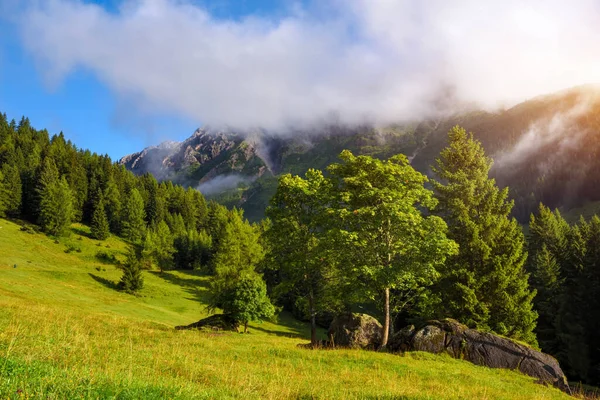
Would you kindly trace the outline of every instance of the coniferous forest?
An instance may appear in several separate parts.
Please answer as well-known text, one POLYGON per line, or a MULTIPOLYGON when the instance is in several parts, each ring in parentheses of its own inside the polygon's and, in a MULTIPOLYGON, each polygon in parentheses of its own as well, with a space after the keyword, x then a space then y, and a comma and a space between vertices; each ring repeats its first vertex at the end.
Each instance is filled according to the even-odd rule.
POLYGON ((460 126, 449 131, 448 146, 441 152, 430 178, 415 170, 403 154, 384 160, 345 152, 324 171, 310 169, 304 176, 282 175, 263 222, 250 224, 241 211, 207 201, 198 190, 156 180, 151 174, 136 176, 107 157, 78 148, 64 137, 33 128, 26 117, 17 122, 0 116, 0 216, 38 226, 41 231, 53 237, 69 235, 71 223, 80 222, 90 226, 92 238, 101 242, 113 234, 126 240, 129 246, 119 287, 134 296, 144 285, 144 271, 199 270, 210 277, 210 310, 221 310, 246 329, 249 322, 271 319, 281 307, 311 324, 311 345, 319 345, 317 330, 342 311, 366 310, 383 324, 382 348, 396 331, 413 322, 450 317, 471 327, 522 341, 556 357, 571 379, 600 385, 600 340, 596 334, 600 320, 600 218, 596 217, 570 225, 560 214, 541 205, 525 228, 512 215, 514 204, 509 198, 509 188, 500 189, 488 175, 493 161, 485 155, 482 145, 460 126))

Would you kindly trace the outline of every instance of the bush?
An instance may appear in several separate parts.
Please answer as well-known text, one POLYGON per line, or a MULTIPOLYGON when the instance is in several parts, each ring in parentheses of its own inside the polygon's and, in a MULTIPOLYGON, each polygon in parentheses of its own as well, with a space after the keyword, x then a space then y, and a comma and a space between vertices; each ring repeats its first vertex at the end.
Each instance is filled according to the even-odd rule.
POLYGON ((108 252, 104 251, 101 250, 96 253, 96 258, 101 261, 107 263, 115 264, 119 262, 118 261, 115 255, 108 252))

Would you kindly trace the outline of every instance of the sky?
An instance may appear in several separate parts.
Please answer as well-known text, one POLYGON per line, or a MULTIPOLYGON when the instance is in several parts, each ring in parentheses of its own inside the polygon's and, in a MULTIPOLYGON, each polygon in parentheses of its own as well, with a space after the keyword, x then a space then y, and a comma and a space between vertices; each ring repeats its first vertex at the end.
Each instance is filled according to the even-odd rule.
POLYGON ((0 111, 17 120, 25 114, 36 128, 46 128, 52 133, 62 132, 78 146, 117 158, 165 140, 182 140, 203 124, 247 129, 260 127, 286 135, 296 127, 311 129, 324 122, 383 124, 442 115, 469 107, 492 109, 507 107, 535 96, 583 84, 600 82, 600 0, 533 0, 529 1, 423 0, 0 0, 0 111))

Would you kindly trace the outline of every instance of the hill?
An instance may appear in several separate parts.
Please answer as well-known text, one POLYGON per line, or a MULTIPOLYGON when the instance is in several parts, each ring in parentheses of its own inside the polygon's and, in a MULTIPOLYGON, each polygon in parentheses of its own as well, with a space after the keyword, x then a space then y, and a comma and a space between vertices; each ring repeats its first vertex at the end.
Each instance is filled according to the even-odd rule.
POLYGON ((354 350, 316 351, 300 349, 297 344, 308 340, 308 327, 283 314, 276 323, 253 324, 249 335, 216 332, 174 331, 174 326, 195 321, 204 315, 207 278, 194 271, 144 272, 145 286, 138 297, 118 292, 115 287, 121 273, 111 258, 124 259, 125 243, 114 237, 102 242, 89 239, 89 228, 83 225, 72 225, 70 238, 56 240, 0 218, 0 398, 117 398, 121 399, 206 398, 385 398, 427 399, 436 398, 461 399, 467 398, 508 399, 565 399, 570 398, 558 390, 535 384, 532 378, 507 370, 491 370, 458 360, 421 353, 398 355, 354 350))
POLYGON ((335 160, 342 149, 383 158, 398 153, 407 154, 416 169, 431 175, 430 167, 447 141, 447 133, 452 126, 461 125, 481 140, 488 154, 496 161, 493 173, 501 187, 509 186, 511 197, 516 200, 515 216, 524 223, 540 201, 553 208, 559 207, 566 211, 600 199, 598 180, 600 169, 600 141, 596 140, 600 132, 600 90, 595 86, 587 85, 532 99, 505 110, 494 112, 476 111, 466 112, 433 121, 414 121, 386 127, 363 126, 359 127, 325 126, 309 131, 295 131, 284 134, 262 131, 240 132, 205 129, 197 131, 190 139, 178 144, 169 143, 122 158, 121 163, 137 174, 152 172, 159 178, 171 179, 186 186, 199 187, 206 194, 229 206, 235 205, 244 208, 249 219, 258 220, 264 216, 264 210, 274 192, 276 177, 282 173, 303 174, 309 168, 322 169, 335 160))

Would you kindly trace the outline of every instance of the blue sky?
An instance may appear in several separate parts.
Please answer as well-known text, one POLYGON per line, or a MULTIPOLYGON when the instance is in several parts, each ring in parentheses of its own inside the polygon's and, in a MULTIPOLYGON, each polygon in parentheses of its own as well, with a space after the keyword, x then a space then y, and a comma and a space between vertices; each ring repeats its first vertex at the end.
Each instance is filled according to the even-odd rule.
MULTIPOLYGON (((14 24, 0 18, 0 111, 17 120, 24 115, 30 118, 33 126, 39 129, 46 128, 52 134, 62 132, 80 148, 86 148, 98 153, 110 155, 114 160, 150 145, 154 145, 164 140, 184 140, 203 122, 172 113, 156 112, 140 115, 91 72, 80 68, 56 85, 46 82, 42 72, 43 68, 23 46, 14 24)), ((249 15, 262 15, 275 16, 284 11, 281 0, 205 0, 195 2, 210 11, 216 18, 229 19, 239 19, 249 15)), ((118 12, 119 0, 86 1, 98 4, 113 13, 118 12)))

